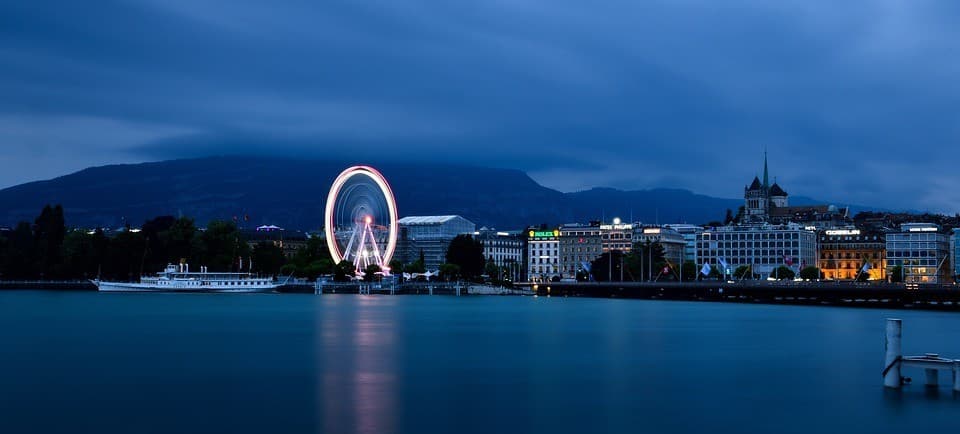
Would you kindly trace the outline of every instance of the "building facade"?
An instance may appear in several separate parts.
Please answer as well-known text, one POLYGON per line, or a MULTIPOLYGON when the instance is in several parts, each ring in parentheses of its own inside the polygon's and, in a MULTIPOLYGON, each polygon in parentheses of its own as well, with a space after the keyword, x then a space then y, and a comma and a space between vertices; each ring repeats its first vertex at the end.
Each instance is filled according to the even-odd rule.
POLYGON ((677 231, 667 226, 652 226, 642 227, 638 226, 634 232, 634 242, 641 244, 652 243, 650 244, 658 243, 663 247, 664 255, 664 259, 673 266, 679 266, 682 262, 685 255, 686 241, 683 236, 677 231))
POLYGON ((819 235, 819 267, 825 280, 854 280, 860 278, 866 278, 870 280, 886 280, 887 276, 886 243, 885 233, 864 231, 854 228, 822 230, 819 235))
POLYGON ((704 228, 698 225, 684 224, 669 224, 665 226, 679 233, 683 238, 685 243, 683 260, 698 263, 696 254, 697 250, 697 241, 699 234, 703 232, 704 228))
POLYGON ((888 233, 886 237, 887 262, 889 268, 899 267, 902 281, 910 283, 938 283, 947 282, 951 273, 949 261, 950 252, 949 247, 949 238, 938 225, 927 223, 907 223, 901 225, 899 232, 888 233))
POLYGON ((954 230, 951 239, 951 262, 953 269, 953 276, 955 281, 960 281, 960 263, 958 263, 958 259, 960 259, 960 228, 954 230))
POLYGON ((447 215, 443 216, 411 216, 402 218, 398 222, 399 229, 398 245, 395 257, 405 264, 418 260, 422 252, 427 271, 437 271, 440 264, 446 263, 446 253, 450 243, 457 235, 466 234, 472 235, 476 230, 476 225, 463 217, 456 215, 447 215))
POLYGON ((600 224, 568 224, 560 227, 560 268, 563 278, 575 279, 578 272, 590 272, 591 264, 602 252, 602 242, 600 224))
POLYGON ((723 272, 731 273, 742 265, 751 266, 754 274, 759 274, 761 278, 772 277, 774 270, 782 265, 788 267, 797 274, 804 267, 816 264, 817 237, 815 233, 798 225, 748 225, 726 226, 704 231, 699 235, 697 245, 698 268, 705 264, 716 267, 723 272), (727 271, 721 266, 724 261, 727 265, 727 271))
MULTIPOLYGON (((520 280, 520 275, 523 262, 525 245, 526 240, 521 231, 498 231, 494 229, 482 228, 474 233, 474 238, 480 241, 482 245, 486 261, 496 264, 498 268, 506 272, 510 280, 520 280)), ((504 276, 490 276, 499 278, 504 276)))
POLYGON ((611 224, 600 224, 602 254, 613 250, 617 250, 625 254, 630 252, 633 246, 633 231, 634 225, 630 223, 622 223, 619 218, 615 218, 611 224))
POLYGON ((560 259, 560 229, 529 229, 527 233, 527 281, 534 282, 548 282, 552 280, 561 278, 560 259))

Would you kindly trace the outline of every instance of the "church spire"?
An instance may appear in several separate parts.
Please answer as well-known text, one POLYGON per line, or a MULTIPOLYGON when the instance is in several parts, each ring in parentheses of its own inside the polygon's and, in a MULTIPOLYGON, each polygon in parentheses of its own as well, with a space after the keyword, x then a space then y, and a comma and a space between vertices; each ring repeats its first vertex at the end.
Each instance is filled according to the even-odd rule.
POLYGON ((764 189, 768 189, 769 187, 768 176, 767 153, 767 152, 765 148, 764 155, 764 160, 763 181, 763 185, 764 189))

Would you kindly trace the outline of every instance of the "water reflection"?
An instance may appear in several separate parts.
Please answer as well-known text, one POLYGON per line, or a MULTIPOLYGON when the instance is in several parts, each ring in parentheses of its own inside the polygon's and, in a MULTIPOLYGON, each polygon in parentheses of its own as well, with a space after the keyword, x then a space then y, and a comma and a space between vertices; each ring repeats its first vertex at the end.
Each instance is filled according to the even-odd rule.
POLYGON ((319 340, 316 345, 319 377, 318 400, 321 406, 318 424, 320 432, 367 433, 386 433, 397 431, 397 374, 398 352, 395 298, 380 296, 336 296, 326 296, 319 302, 317 323, 319 340))

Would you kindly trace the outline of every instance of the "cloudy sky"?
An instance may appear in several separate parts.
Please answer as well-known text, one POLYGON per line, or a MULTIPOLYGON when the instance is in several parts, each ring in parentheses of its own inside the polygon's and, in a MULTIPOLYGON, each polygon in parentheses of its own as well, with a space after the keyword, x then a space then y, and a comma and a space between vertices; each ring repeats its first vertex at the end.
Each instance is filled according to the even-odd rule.
POLYGON ((447 161, 524 169, 543 184, 569 192, 600 185, 628 189, 677 187, 721 197, 736 197, 761 168, 763 148, 769 148, 771 171, 788 192, 830 201, 960 212, 960 172, 957 158, 960 140, 960 1, 648 0, 320 0, 101 0, 94 2, 37 0, 0 2, 0 187, 56 176, 93 165, 221 154, 262 154, 290 156, 447 161))

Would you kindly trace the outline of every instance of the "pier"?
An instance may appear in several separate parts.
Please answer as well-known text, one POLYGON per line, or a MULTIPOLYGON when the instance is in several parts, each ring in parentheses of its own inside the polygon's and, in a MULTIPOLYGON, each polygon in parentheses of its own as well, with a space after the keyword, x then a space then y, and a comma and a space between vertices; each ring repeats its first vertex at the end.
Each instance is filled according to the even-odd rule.
POLYGON ((699 281, 695 282, 555 282, 524 285, 540 296, 557 296, 648 299, 783 304, 821 305, 949 310, 960 310, 960 286, 952 284, 947 285, 889 284, 842 282, 726 281, 699 281))
POLYGON ((898 319, 887 319, 885 338, 885 367, 882 373, 884 387, 899 388, 908 381, 901 373, 903 368, 919 368, 924 370, 926 387, 934 388, 939 387, 939 371, 945 371, 952 372, 953 391, 960 392, 960 360, 944 358, 935 353, 929 353, 919 356, 903 356, 901 347, 902 335, 902 321, 898 319))

